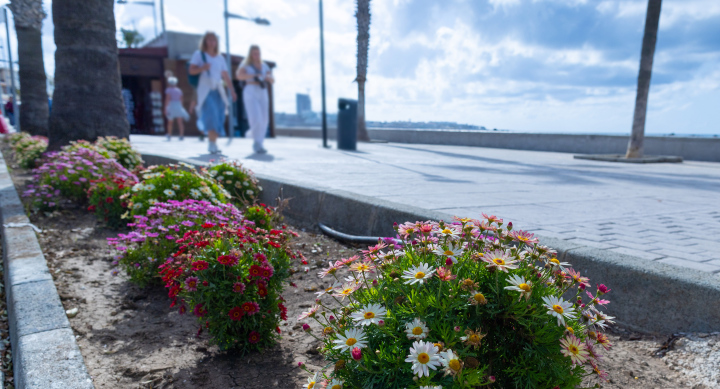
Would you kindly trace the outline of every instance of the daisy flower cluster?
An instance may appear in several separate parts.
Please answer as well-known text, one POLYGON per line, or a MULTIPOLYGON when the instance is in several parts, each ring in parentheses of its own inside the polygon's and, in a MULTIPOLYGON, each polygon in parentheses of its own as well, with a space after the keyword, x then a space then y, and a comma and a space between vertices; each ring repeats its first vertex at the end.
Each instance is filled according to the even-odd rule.
POLYGON ((46 153, 40 163, 39 167, 33 170, 33 184, 28 185, 22 196, 29 198, 34 209, 50 210, 58 206, 58 201, 64 198, 84 204, 87 200, 88 191, 93 181, 104 179, 119 179, 133 181, 137 181, 137 177, 132 173, 114 160, 106 158, 96 152, 86 148, 78 147, 77 150, 46 153))
POLYGON ((109 136, 107 137, 100 137, 96 140, 95 144, 107 150, 115 155, 116 161, 129 170, 133 170, 143 165, 141 154, 134 149, 133 149, 129 141, 124 138, 118 138, 114 136, 109 136))
POLYGON ((181 244, 176 242, 189 232, 199 230, 213 231, 220 229, 221 225, 235 227, 241 226, 243 222, 243 215, 234 205, 228 204, 215 205, 207 201, 189 200, 180 201, 171 200, 167 202, 159 202, 150 207, 145 216, 138 215, 133 217, 133 222, 126 225, 132 230, 128 233, 121 233, 115 238, 109 238, 108 243, 118 252, 114 263, 123 269, 130 277, 131 281, 143 286, 154 281, 159 283, 158 266, 178 250, 181 244))
POLYGON ((483 214, 483 219, 456 218, 453 222, 419 222, 396 225, 397 238, 383 240, 354 257, 333 261, 318 274, 322 278, 334 278, 333 286, 319 293, 315 305, 297 319, 319 324, 320 332, 307 325, 306 332, 322 343, 321 352, 330 363, 326 369, 311 373, 309 381, 325 387, 358 388, 475 388, 491 384, 495 387, 576 388, 587 375, 607 376, 600 366, 603 353, 611 347, 603 332, 615 319, 601 312, 609 289, 601 284, 593 289, 588 279, 557 258, 556 252, 540 243, 532 233, 517 230, 497 217, 483 214), (350 277, 340 278, 338 269, 349 269, 350 277))
POLYGON ((159 273, 171 299, 171 307, 177 307, 181 313, 191 311, 200 325, 199 332, 207 330, 211 337, 211 344, 217 344, 222 350, 235 349, 245 352, 271 346, 280 335, 279 321, 287 319, 287 309, 281 295, 283 283, 288 277, 291 260, 297 257, 288 248, 288 240, 296 234, 283 226, 279 229, 266 230, 257 228, 251 223, 233 226, 223 223, 216 229, 199 228, 185 233, 175 242, 181 246, 159 266, 159 273))
POLYGON ((30 169, 36 167, 36 163, 47 149, 48 145, 48 138, 41 136, 32 136, 24 132, 21 132, 10 135, 7 139, 12 149, 14 161, 22 168, 30 169))
POLYGON ((124 227, 128 221, 122 217, 128 210, 128 204, 125 199, 131 187, 136 184, 135 177, 110 177, 92 181, 88 193, 88 210, 95 213, 98 218, 102 220, 111 228, 117 228, 124 227))
POLYGON ((190 199, 210 201, 215 204, 222 204, 227 202, 231 195, 214 181, 198 173, 193 166, 185 164, 153 166, 141 172, 142 181, 132 187, 128 200, 131 215, 144 215, 148 208, 156 203, 171 200, 181 200, 190 199))
POLYGON ((250 170, 242 166, 242 164, 236 161, 223 161, 212 165, 207 168, 202 170, 203 175, 216 181, 221 186, 231 194, 234 202, 239 203, 238 206, 254 204, 259 194, 262 189, 259 185, 258 181, 250 170))

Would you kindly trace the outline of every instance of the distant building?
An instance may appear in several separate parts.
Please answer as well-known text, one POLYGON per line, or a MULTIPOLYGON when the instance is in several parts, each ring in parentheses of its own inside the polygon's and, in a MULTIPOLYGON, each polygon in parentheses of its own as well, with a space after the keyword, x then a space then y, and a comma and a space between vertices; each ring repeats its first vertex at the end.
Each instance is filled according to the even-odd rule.
POLYGON ((303 117, 306 112, 312 112, 311 101, 309 94, 296 94, 296 110, 298 116, 303 117))

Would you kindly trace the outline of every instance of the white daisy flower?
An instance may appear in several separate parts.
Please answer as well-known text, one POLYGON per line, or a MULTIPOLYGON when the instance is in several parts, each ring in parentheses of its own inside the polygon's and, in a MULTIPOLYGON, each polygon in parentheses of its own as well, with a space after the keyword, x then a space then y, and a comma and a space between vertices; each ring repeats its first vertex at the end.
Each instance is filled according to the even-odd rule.
POLYGON ((346 331, 344 336, 339 334, 337 339, 333 341, 336 345, 334 348, 342 351, 351 350, 356 347, 361 349, 367 347, 366 336, 362 328, 351 328, 346 331))
POLYGON ((198 190, 193 188, 193 189, 190 190, 190 195, 194 198, 199 198, 202 194, 203 193, 198 190))
POLYGON ((507 273, 509 269, 518 269, 517 261, 511 259, 510 253, 504 250, 499 250, 489 251, 485 252, 482 257, 482 260, 488 263, 487 268, 493 268, 507 273))
POLYGON ((338 379, 334 379, 328 384, 327 388, 330 389, 342 389, 343 387, 344 381, 338 379))
POLYGON ((439 365, 440 367, 440 358, 438 355, 438 347, 429 342, 419 341, 415 341, 410 349, 410 353, 404 362, 412 363, 412 371, 420 377, 427 376, 429 377, 429 369, 436 370, 439 365))
POLYGON ((240 181, 236 181, 234 185, 237 188, 241 188, 242 184, 241 185, 240 181))
POLYGON ((402 278, 406 279, 405 284, 424 283, 425 280, 431 278, 435 271, 436 270, 425 263, 422 263, 416 266, 413 266, 407 270, 403 272, 402 278))
POLYGON ((462 245, 463 244, 454 245, 451 241, 448 245, 447 249, 443 249, 441 245, 434 249, 434 253, 440 256, 444 256, 452 260, 453 264, 457 264, 458 260, 456 258, 462 255, 464 251, 462 245))
POLYGON ((163 191, 164 194, 169 197, 173 197, 175 196, 175 192, 174 191, 170 189, 167 189, 163 191))
POLYGON ((356 323, 363 326, 374 324, 378 324, 379 320, 384 320, 387 312, 386 309, 379 304, 371 304, 365 306, 360 311, 354 312, 351 316, 356 323))
POLYGON ((142 183, 137 183, 132 187, 132 191, 135 192, 137 192, 143 190, 144 186, 142 183))
POLYGON ((313 389, 317 383, 318 377, 318 373, 315 373, 312 377, 308 377, 308 383, 306 387, 308 389, 313 389))
POLYGON ((155 185, 153 184, 146 184, 148 185, 144 185, 143 190, 148 191, 153 191, 155 189, 155 185))
POLYGON ((132 207, 134 209, 139 209, 143 207, 142 203, 134 203, 132 207))
POLYGON ((251 190, 247 190, 246 193, 248 195, 253 195, 254 193, 255 192, 251 190))
POLYGON ((458 374, 462 369, 464 364, 456 353, 450 349, 439 353, 440 361, 444 368, 445 376, 449 375, 454 376, 458 374))
POLYGON ((556 317, 558 321, 558 325, 565 328, 565 318, 572 318, 575 314, 575 310, 570 302, 568 302, 554 296, 548 296, 541 299, 545 302, 544 306, 548 309, 548 314, 556 317))
POLYGON ((157 203, 159 201, 156 199, 149 199, 148 202, 150 205, 153 205, 157 203))
POLYGON ((571 266, 568 262, 561 262, 555 257, 551 257, 548 261, 547 263, 554 269, 552 270, 559 270, 557 269, 563 270, 568 267, 572 267, 571 266))
POLYGON ((241 184, 244 186, 249 186, 249 182, 247 181, 245 181, 241 184))
POLYGON ((448 238, 451 239, 456 239, 460 237, 460 232, 453 226, 445 225, 443 229, 441 230, 438 228, 435 232, 442 237, 448 238))
POLYGON ((218 171, 214 170, 211 170, 210 173, 211 176, 214 177, 218 175, 218 171))
POLYGON ((175 190, 180 190, 180 186, 176 184, 172 184, 172 189, 175 190))
POLYGON ((406 329, 405 331, 407 335, 408 339, 422 339, 426 338, 429 332, 429 329, 424 322, 417 318, 415 318, 412 322, 406 323, 406 329))
POLYGON ((228 176, 233 176, 233 172, 229 171, 226 171, 222 173, 225 175, 228 176))
POLYGON ((532 291, 531 286, 532 288, 532 282, 528 281, 522 276, 514 275, 510 275, 508 280, 512 285, 503 289, 516 291, 520 292, 520 298, 525 297, 527 301, 530 296, 532 291))

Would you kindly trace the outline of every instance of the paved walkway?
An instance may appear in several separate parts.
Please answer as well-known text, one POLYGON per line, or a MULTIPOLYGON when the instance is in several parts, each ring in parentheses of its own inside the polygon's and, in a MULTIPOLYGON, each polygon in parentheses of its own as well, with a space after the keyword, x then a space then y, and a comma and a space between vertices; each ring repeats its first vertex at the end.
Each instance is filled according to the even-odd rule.
MULTIPOLYGON (((223 139, 219 143, 226 157, 239 160, 256 172, 300 181, 313 185, 344 190, 395 202, 457 215, 477 217, 483 212, 496 215, 514 223, 515 227, 542 235, 580 241, 584 245, 713 273, 720 274, 720 163, 686 162, 679 164, 625 164, 574 160, 571 154, 470 147, 399 144, 360 144, 358 153, 321 148, 319 139, 281 138, 267 140, 266 148, 271 152, 264 156, 251 154, 251 140, 235 139, 229 147, 223 139)), ((132 136, 130 141, 141 151, 206 161, 214 157, 207 154, 207 145, 196 138, 167 142, 164 137, 132 136)))

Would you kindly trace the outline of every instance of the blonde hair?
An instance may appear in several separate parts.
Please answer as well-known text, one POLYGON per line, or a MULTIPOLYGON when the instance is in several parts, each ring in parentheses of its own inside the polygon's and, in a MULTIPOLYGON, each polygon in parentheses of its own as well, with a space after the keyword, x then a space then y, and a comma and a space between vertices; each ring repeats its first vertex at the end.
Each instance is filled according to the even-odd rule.
POLYGON ((217 34, 215 32, 211 31, 207 31, 204 35, 200 43, 200 48, 199 46, 200 51, 205 52, 207 52, 212 55, 215 56, 219 54, 219 38, 217 34), (214 37, 216 41, 217 45, 216 43, 215 49, 213 53, 210 53, 207 49, 207 39, 210 37, 214 37))
MULTIPOLYGON (((240 67, 244 67, 252 64, 252 51, 256 49, 260 52, 260 47, 257 45, 251 45, 247 55, 244 59, 240 67)), ((262 56, 260 59, 260 64, 255 64, 261 68, 262 68, 262 56)))

